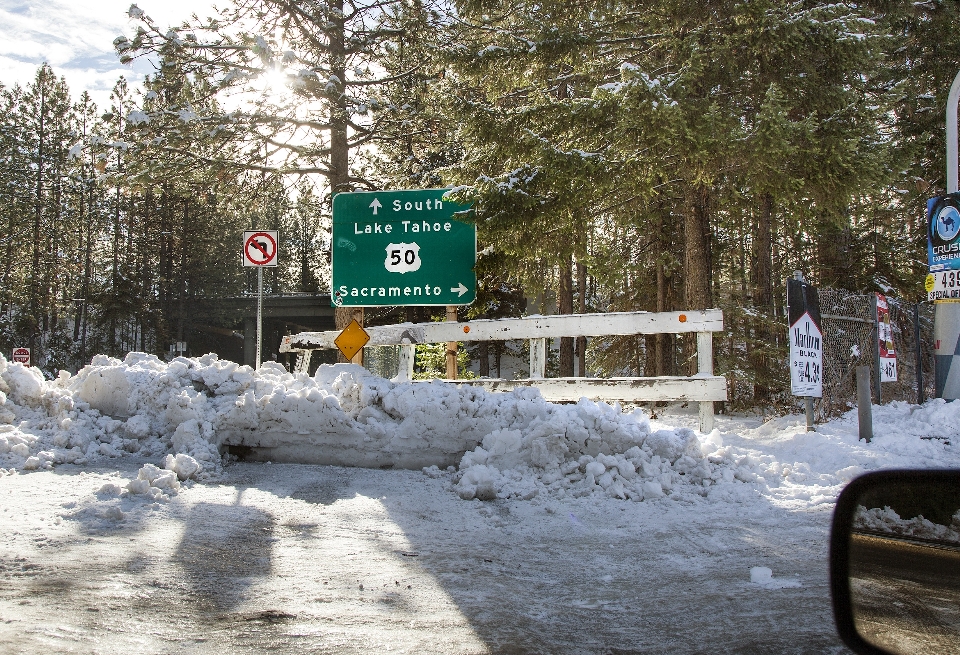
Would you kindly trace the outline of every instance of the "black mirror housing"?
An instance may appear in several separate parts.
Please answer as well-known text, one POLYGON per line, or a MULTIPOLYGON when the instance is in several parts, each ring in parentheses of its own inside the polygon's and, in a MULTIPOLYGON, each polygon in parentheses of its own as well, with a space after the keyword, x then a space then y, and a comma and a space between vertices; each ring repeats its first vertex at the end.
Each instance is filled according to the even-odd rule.
POLYGON ((914 653, 960 653, 960 470, 892 470, 866 474, 852 481, 838 497, 831 530, 830 557, 831 590, 836 624, 841 640, 856 653, 910 655, 914 653))

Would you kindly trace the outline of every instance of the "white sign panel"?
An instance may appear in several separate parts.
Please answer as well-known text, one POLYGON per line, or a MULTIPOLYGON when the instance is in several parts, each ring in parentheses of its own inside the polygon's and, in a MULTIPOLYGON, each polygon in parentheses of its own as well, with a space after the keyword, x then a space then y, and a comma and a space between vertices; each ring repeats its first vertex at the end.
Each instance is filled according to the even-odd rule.
POLYGON ((278 230, 262 230, 258 231, 244 231, 242 257, 244 266, 265 267, 274 267, 278 265, 277 253, 278 249, 278 230))
POLYGON ((878 354, 880 369, 880 382, 897 382, 897 361, 893 338, 893 328, 891 322, 889 307, 885 296, 877 293, 877 316, 878 354))
POLYGON ((822 397, 822 366, 823 342, 822 333, 808 313, 804 313, 790 328, 790 355, 791 377, 791 391, 794 396, 822 397))
POLYGON ((12 361, 20 363, 29 366, 31 361, 31 350, 28 348, 24 348, 14 348, 12 354, 12 361))
POLYGON ((944 270, 928 274, 925 281, 925 288, 928 295, 928 300, 933 301, 945 299, 956 299, 960 298, 960 270, 944 270))

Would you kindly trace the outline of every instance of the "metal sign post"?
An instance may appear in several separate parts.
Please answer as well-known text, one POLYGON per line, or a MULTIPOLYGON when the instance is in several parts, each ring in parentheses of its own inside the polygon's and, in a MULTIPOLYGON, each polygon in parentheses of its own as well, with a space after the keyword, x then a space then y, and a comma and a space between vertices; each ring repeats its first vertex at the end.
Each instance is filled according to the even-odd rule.
POLYGON ((935 377, 937 397, 949 400, 960 398, 960 315, 960 298, 957 299, 956 274, 960 268, 960 215, 956 195, 960 187, 958 183, 958 102, 960 98, 960 72, 953 81, 948 97, 946 109, 946 154, 947 180, 946 197, 934 199, 928 204, 928 250, 931 276, 927 278, 928 296, 935 299, 934 333, 935 337, 935 377))
POLYGON ((257 268, 258 290, 255 369, 259 369, 261 361, 262 349, 263 282, 263 267, 277 267, 278 240, 278 230, 263 230, 261 231, 245 231, 243 236, 242 259, 244 266, 253 266, 257 268))

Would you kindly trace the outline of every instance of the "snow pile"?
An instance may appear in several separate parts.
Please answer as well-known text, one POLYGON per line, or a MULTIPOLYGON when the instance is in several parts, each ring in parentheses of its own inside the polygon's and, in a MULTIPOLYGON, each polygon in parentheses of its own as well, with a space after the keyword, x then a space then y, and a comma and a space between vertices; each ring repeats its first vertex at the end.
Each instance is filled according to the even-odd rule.
MULTIPOLYGON (((175 481, 190 478, 204 479, 219 470, 221 459, 215 428, 217 418, 237 405, 237 394, 255 384, 254 371, 229 362, 219 362, 214 354, 197 360, 178 359, 168 364, 151 355, 132 353, 123 361, 100 355, 74 377, 64 372, 55 381, 45 381, 37 369, 6 361, 0 355, 0 466, 26 470, 47 468, 64 463, 86 464, 131 454, 149 457, 171 455, 165 463, 175 481)), ((174 491, 176 486, 152 474, 142 479, 150 487, 174 491)))
MULTIPOLYGON (((660 498, 673 493, 707 495, 712 485, 723 482, 728 485, 763 482, 750 460, 720 457, 706 458, 696 434, 688 428, 652 430, 647 415, 639 410, 624 415, 617 406, 582 400, 575 405, 552 405, 545 402, 533 403, 525 425, 493 431, 484 438, 481 446, 463 456, 453 487, 463 499, 521 498, 530 499, 542 492, 558 497, 581 497, 597 493, 621 499, 639 500, 660 498)), ((716 442, 707 440, 708 448, 716 442)))
POLYGON ((953 515, 950 526, 934 523, 921 515, 910 519, 902 519, 898 513, 889 507, 868 509, 863 506, 858 506, 853 523, 854 528, 859 530, 883 533, 896 536, 907 537, 955 543, 960 545, 960 509, 953 515))
POLYGON ((241 447, 263 460, 389 468, 424 469, 428 475, 448 478, 451 490, 464 499, 597 497, 641 501, 665 498, 684 501, 739 502, 759 494, 783 506, 808 507, 832 503, 843 486, 859 473, 880 468, 960 467, 960 404, 934 400, 920 407, 898 402, 874 408, 875 439, 869 444, 858 440, 855 411, 808 434, 797 417, 782 417, 754 426, 723 420, 732 430, 703 435, 681 425, 654 422, 642 411, 622 412, 619 406, 585 400, 563 405, 549 403, 532 387, 496 395, 475 387, 441 382, 393 383, 352 364, 322 366, 313 377, 289 373, 277 363, 266 363, 258 371, 208 355, 165 362, 152 355, 131 352, 123 361, 100 355, 76 375, 45 382, 37 370, 0 358, 0 472, 48 469, 64 463, 90 464, 131 455, 150 461, 120 493, 141 498, 169 498, 186 480, 208 481, 219 474, 227 446, 241 447))

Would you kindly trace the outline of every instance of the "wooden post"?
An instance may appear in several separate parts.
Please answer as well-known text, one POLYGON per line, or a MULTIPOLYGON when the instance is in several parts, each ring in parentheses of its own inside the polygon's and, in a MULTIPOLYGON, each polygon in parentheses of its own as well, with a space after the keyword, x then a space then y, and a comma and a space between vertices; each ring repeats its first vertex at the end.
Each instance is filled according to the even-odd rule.
POLYGON ((413 344, 400 345, 400 349, 398 371, 396 382, 410 382, 413 378, 415 359, 415 350, 416 346, 413 344))
POLYGON ((294 372, 308 374, 313 350, 299 350, 294 368, 294 372))
POLYGON ((546 338, 534 338, 529 340, 530 354, 530 379, 541 379, 545 377, 546 359, 546 338))
MULTIPOLYGON (((355 307, 353 310, 353 320, 356 320, 361 327, 364 327, 364 307, 355 307)), ((363 364, 363 351, 362 347, 350 361, 355 364, 362 366, 363 364)))
MULTIPOLYGON (((457 341, 446 342, 446 379, 451 380, 456 380, 458 376, 457 365, 457 341)), ((446 306, 446 321, 457 322, 457 306, 446 306)))

